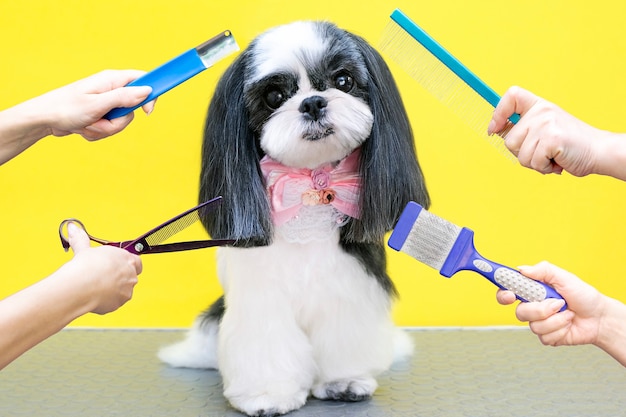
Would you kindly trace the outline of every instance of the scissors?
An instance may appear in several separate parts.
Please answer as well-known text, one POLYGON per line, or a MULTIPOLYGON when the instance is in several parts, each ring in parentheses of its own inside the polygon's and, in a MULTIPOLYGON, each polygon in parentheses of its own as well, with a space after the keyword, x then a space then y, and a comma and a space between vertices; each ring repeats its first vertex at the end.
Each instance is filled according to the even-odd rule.
POLYGON ((62 221, 59 227, 59 234, 63 248, 67 252, 70 247, 69 240, 66 234, 66 226, 70 223, 74 223, 83 228, 91 240, 102 245, 116 246, 134 254, 162 253, 167 252, 183 251, 232 244, 235 240, 222 239, 193 241, 173 243, 160 245, 160 243, 183 230, 200 219, 200 212, 205 213, 216 208, 221 202, 222 197, 220 196, 205 202, 182 213, 136 238, 136 239, 118 242, 113 242, 97 238, 88 234, 82 222, 73 218, 67 219, 62 221))

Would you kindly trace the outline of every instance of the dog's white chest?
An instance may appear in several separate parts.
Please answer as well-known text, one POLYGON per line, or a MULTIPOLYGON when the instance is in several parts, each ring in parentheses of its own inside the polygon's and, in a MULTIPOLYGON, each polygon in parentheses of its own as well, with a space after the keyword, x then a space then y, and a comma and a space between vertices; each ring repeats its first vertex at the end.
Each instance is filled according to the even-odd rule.
POLYGON ((295 243, 305 243, 313 241, 317 241, 328 240, 330 236, 334 235, 339 227, 345 225, 349 218, 346 214, 340 212, 331 205, 316 205, 314 206, 305 206, 301 207, 297 214, 285 223, 276 227, 276 233, 288 242, 295 243))

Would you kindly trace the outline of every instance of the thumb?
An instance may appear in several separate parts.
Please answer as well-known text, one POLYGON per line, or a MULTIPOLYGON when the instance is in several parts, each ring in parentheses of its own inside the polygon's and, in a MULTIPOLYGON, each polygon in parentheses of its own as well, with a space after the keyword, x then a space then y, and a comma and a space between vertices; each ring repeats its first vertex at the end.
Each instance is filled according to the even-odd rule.
POLYGON ((90 247, 89 238, 85 230, 75 224, 71 222, 67 224, 68 239, 74 254, 78 254, 81 251, 85 249, 90 247))

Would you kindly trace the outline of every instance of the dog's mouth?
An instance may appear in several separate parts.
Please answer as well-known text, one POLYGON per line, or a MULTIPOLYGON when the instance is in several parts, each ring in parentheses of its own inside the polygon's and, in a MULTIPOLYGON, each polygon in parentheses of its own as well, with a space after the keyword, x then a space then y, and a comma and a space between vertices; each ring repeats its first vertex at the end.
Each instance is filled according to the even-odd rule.
POLYGON ((308 132, 303 134, 303 138, 304 140, 313 141, 317 141, 325 138, 335 133, 334 129, 331 127, 327 127, 314 131, 308 132))

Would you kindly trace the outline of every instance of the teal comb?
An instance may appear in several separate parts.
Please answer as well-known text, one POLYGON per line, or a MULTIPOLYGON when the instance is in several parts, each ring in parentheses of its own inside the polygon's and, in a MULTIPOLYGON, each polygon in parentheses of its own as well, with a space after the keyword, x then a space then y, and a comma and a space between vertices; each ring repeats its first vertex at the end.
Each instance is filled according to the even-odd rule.
POLYGON ((516 159, 507 149, 502 139, 520 118, 518 114, 511 115, 507 127, 496 136, 489 136, 486 131, 494 109, 500 100, 500 96, 401 11, 397 8, 391 15, 391 20, 384 31, 380 44, 381 49, 403 68, 428 91, 454 112, 481 136, 485 138, 500 151, 511 160, 516 159))

